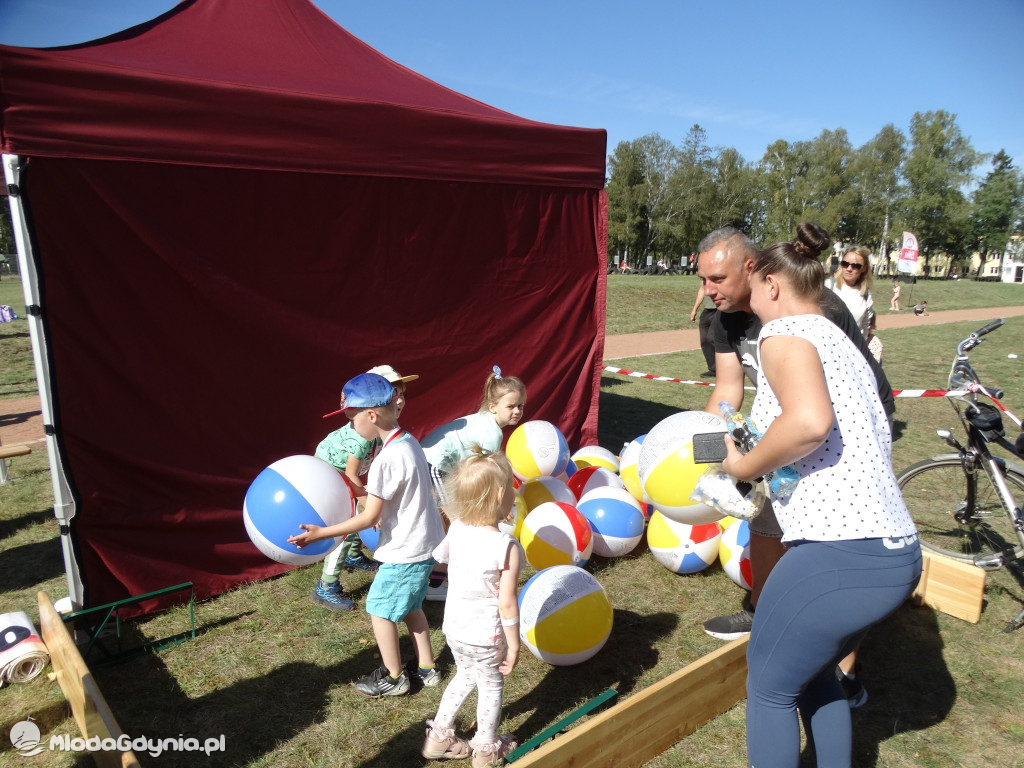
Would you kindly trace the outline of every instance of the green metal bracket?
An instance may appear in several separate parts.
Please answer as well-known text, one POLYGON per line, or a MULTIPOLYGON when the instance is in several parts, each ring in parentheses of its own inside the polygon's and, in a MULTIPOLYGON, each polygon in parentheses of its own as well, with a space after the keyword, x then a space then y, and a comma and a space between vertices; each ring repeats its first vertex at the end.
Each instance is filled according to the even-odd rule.
POLYGON ((170 646, 194 639, 196 635, 194 613, 194 589, 192 581, 140 595, 122 599, 114 602, 70 613, 62 616, 64 623, 73 625, 76 630, 82 626, 82 620, 102 616, 98 624, 88 621, 86 631, 89 636, 89 640, 81 654, 84 660, 94 647, 103 653, 104 658, 98 663, 106 663, 125 660, 144 653, 163 650, 170 646), (127 649, 121 647, 122 631, 122 622, 119 611, 123 608, 146 600, 189 590, 189 629, 177 634, 127 649), (101 637, 111 618, 114 619, 116 642, 116 648, 113 652, 102 643, 101 637))
POLYGON ((546 741, 569 727, 570 725, 617 695, 617 691, 613 689, 609 689, 584 704, 535 737, 519 746, 505 758, 505 763, 511 763, 538 747, 546 741))

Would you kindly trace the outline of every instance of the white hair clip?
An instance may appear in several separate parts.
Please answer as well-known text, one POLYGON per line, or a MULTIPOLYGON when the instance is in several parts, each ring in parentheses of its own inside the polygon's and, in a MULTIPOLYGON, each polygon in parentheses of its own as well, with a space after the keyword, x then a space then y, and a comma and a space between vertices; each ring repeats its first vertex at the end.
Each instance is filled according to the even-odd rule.
POLYGON ((495 364, 492 368, 496 380, 500 380, 502 377, 502 373, 500 367, 495 364))

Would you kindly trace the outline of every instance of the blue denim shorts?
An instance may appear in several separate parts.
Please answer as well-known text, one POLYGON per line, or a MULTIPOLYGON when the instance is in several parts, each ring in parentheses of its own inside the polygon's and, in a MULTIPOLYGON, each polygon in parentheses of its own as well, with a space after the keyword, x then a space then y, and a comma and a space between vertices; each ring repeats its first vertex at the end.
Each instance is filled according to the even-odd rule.
POLYGON ((426 560, 414 563, 381 563, 366 597, 365 608, 367 613, 395 623, 402 621, 411 612, 421 608, 427 591, 429 578, 436 562, 432 557, 426 560))

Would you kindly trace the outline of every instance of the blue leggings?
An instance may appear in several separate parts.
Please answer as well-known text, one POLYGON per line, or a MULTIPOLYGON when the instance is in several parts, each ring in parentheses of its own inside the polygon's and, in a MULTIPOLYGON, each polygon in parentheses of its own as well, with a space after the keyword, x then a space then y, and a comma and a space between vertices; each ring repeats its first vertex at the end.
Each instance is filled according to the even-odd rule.
POLYGON ((857 647, 870 628, 896 610, 912 592, 921 574, 921 555, 916 536, 897 539, 871 539, 831 542, 795 542, 770 573, 758 602, 747 652, 748 667, 746 723, 749 765, 755 768, 793 768, 799 764, 800 738, 797 710, 815 750, 818 766, 850 766, 852 745, 850 710, 835 672, 837 663, 857 647))

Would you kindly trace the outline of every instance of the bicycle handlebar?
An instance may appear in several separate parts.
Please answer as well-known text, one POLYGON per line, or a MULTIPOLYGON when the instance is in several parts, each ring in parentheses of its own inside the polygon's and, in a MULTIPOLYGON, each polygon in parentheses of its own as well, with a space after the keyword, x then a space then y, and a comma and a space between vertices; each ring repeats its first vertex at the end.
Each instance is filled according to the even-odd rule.
POLYGON ((972 335, 976 337, 981 337, 1002 326, 1005 321, 1003 318, 998 318, 977 331, 972 335))

